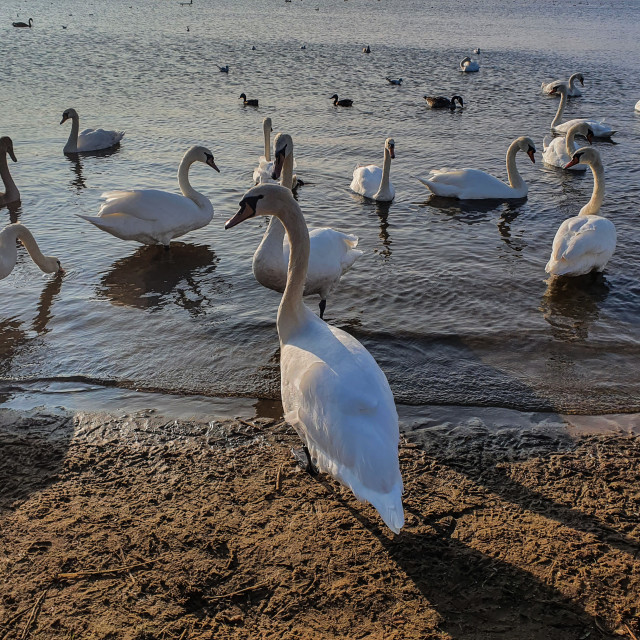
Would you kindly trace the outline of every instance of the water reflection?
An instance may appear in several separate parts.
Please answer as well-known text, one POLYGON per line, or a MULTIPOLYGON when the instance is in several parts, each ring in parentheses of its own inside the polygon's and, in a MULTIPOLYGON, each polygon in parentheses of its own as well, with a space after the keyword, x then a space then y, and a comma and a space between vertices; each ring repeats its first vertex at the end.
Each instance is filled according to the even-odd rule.
POLYGON ((388 229, 389 226, 388 219, 390 209, 392 202, 376 202, 375 205, 376 213, 379 220, 379 231, 378 235, 381 241, 381 248, 375 251, 386 259, 390 258, 392 252, 391 248, 392 242, 388 229))
POLYGON ((438 209, 452 218, 468 225, 476 224, 485 221, 488 213, 500 208, 504 203, 504 201, 498 200, 461 200, 434 195, 431 195, 428 200, 418 204, 422 207, 432 207, 438 209))
POLYGON ((497 226, 502 239, 509 248, 517 252, 521 252, 527 245, 525 241, 521 238, 516 238, 512 237, 511 227, 511 223, 517 219, 521 209, 521 205, 515 205, 512 203, 504 203, 503 210, 498 221, 497 226))
POLYGON ((185 309, 195 316, 204 313, 210 302, 202 287, 203 276, 213 273, 219 260, 215 253, 209 246, 178 243, 172 243, 170 250, 158 245, 145 245, 136 250, 133 255, 117 260, 102 278, 97 289, 99 295, 106 297, 114 304, 144 309, 155 310, 171 302, 185 309))
POLYGON ((600 307, 609 294, 610 288, 603 275, 599 273, 593 273, 582 276, 569 278, 557 277, 549 278, 547 289, 542 298, 539 309, 550 326, 552 334, 556 339, 566 342, 582 342, 588 338, 588 332, 592 323, 598 320, 600 307))
POLYGON ((7 208, 9 215, 9 223, 13 224, 18 222, 20 217, 22 214, 22 206, 20 201, 16 201, 18 202, 13 202, 5 205, 7 208))
POLYGON ((71 169, 74 176, 71 182, 71 186, 75 188, 77 192, 86 188, 85 180, 83 174, 83 168, 80 159, 80 154, 76 153, 65 154, 65 156, 72 166, 71 169))

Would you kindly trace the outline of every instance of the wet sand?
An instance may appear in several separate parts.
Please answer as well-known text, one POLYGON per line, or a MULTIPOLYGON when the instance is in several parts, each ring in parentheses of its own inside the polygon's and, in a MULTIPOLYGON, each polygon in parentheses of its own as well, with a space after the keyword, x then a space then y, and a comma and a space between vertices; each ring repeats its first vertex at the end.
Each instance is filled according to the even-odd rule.
POLYGON ((406 526, 397 537, 384 527, 376 512, 326 476, 314 479, 297 467, 289 451, 299 440, 282 420, 267 418, 211 421, 167 420, 152 413, 118 414, 1 411, 0 417, 0 638, 165 640, 245 638, 532 639, 640 638, 640 436, 620 428, 597 433, 555 429, 490 429, 469 419, 462 425, 413 423, 402 438, 400 454, 405 487, 406 526))

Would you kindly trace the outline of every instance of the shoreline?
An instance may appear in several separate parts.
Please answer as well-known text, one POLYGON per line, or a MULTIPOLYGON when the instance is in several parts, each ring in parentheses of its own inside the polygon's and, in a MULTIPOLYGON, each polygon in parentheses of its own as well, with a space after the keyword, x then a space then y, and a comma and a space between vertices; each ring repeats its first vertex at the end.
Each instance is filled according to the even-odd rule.
POLYGON ((295 465, 289 450, 299 439, 286 424, 274 418, 191 420, 168 418, 153 412, 119 413, 20 411, 1 409, 0 414, 0 569, 5 580, 0 592, 0 638, 20 637, 28 625, 31 637, 139 640, 181 638, 361 638, 514 639, 629 638, 640 633, 640 517, 640 437, 623 431, 594 434, 570 433, 570 429, 489 427, 476 421, 407 423, 401 436, 400 459, 404 481, 406 526, 397 537, 384 527, 375 510, 325 475, 314 480, 295 465))

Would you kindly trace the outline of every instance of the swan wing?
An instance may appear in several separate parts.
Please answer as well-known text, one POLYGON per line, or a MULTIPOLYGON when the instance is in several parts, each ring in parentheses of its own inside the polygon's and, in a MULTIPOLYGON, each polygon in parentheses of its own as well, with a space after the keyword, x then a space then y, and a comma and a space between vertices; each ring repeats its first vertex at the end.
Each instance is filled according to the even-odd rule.
POLYGON ((351 190, 363 196, 371 198, 378 190, 382 177, 382 169, 375 165, 357 166, 353 173, 353 178, 350 186, 351 190))
POLYGON ((432 190, 436 195, 444 197, 452 197, 460 199, 490 199, 511 198, 515 197, 515 192, 510 186, 484 171, 466 168, 457 170, 444 168, 439 170, 432 170, 428 180, 418 179, 432 190))
POLYGON ((86 129, 78 134, 77 148, 78 152, 83 152, 105 149, 114 146, 120 142, 125 134, 125 131, 114 131, 99 129, 86 129))
POLYGON ((253 179, 255 184, 269 183, 276 182, 271 177, 273 171, 274 165, 273 161, 267 161, 265 157, 261 156, 259 160, 259 164, 254 170, 253 175, 253 179))
POLYGON ((100 217, 113 213, 125 213, 133 217, 149 221, 171 220, 173 223, 180 216, 189 218, 201 215, 199 208, 192 200, 182 195, 155 189, 144 189, 146 190, 112 191, 103 193, 101 197, 105 199, 99 211, 100 217))

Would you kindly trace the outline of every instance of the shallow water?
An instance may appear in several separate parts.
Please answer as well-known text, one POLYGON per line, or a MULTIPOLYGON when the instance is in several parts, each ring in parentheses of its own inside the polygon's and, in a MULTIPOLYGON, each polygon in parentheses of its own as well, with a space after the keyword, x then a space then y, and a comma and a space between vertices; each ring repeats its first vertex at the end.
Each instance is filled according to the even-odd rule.
POLYGON ((310 226, 327 225, 359 235, 363 255, 328 301, 327 319, 357 336, 380 362, 399 403, 509 407, 518 410, 590 413, 640 411, 639 239, 637 234, 640 116, 632 110, 640 95, 640 79, 628 68, 639 52, 640 6, 634 2, 493 2, 475 6, 471 21, 462 2, 295 0, 291 2, 197 0, 187 8, 176 2, 7 1, 1 6, 0 55, 4 60, 1 135, 11 135, 19 162, 10 167, 23 198, 19 208, 0 209, 3 224, 18 218, 32 229, 46 253, 59 256, 67 273, 62 277, 43 276, 24 254, 12 275, 0 282, 0 375, 13 395, 39 381, 57 384, 67 381, 184 394, 277 398, 279 394, 278 345, 274 321, 280 294, 260 288, 251 274, 251 257, 267 224, 264 218, 225 232, 222 223, 235 212, 262 150, 262 118, 271 116, 275 130, 293 135, 298 173, 306 182, 297 195, 310 226), (604 115, 619 129, 615 144, 597 142, 606 171, 607 193, 602 212, 616 223, 619 245, 602 279, 550 288, 543 271, 557 226, 588 202, 593 182, 590 173, 565 175, 544 165, 539 156, 558 102, 539 93, 540 82, 581 70, 586 77, 583 97, 571 100, 565 116, 604 115), (211 198, 216 213, 211 224, 180 239, 169 252, 118 240, 74 216, 97 213, 103 190, 151 186, 177 192, 176 169, 183 152, 194 143, 211 147, 221 174, 199 164, 191 169, 192 184, 211 198), (539 152, 535 166, 521 153, 517 165, 531 188, 526 202, 485 204, 436 201, 413 177, 443 166, 473 166, 505 178, 504 155, 509 143, 520 134, 533 137, 539 152), (398 195, 390 206, 370 203, 349 192, 350 175, 357 162, 381 164, 384 138, 392 135, 397 145, 391 176, 398 195), (121 146, 112 153, 73 159, 62 155, 70 124, 58 125, 63 109, 73 106, 80 112, 81 125, 127 130, 121 146), (425 94, 463 95, 466 109, 452 114, 427 110, 421 97, 425 94), (481 47, 479 74, 458 73, 458 61, 476 47, 481 47), (355 101, 352 110, 334 109, 327 97, 336 92, 355 101), (243 108, 237 95, 260 98, 260 109, 243 108), (10 22, 34 17, 34 29, 12 29, 10 22), (401 88, 387 84, 386 75, 405 78, 401 88), (231 65, 230 75, 219 73, 214 63, 231 65))

